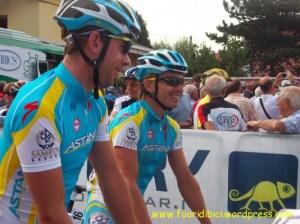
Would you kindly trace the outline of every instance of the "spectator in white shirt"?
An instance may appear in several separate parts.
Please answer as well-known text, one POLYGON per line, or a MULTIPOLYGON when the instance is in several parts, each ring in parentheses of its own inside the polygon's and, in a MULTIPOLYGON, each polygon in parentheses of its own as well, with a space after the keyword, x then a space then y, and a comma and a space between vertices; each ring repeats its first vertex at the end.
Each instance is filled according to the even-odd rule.
POLYGON ((276 103, 276 97, 273 95, 277 92, 277 88, 274 84, 273 86, 273 81, 268 77, 264 77, 259 80, 259 85, 263 93, 262 93, 261 97, 256 98, 254 101, 254 105, 256 112, 256 117, 258 120, 271 119, 278 119, 280 115, 278 107, 276 103))

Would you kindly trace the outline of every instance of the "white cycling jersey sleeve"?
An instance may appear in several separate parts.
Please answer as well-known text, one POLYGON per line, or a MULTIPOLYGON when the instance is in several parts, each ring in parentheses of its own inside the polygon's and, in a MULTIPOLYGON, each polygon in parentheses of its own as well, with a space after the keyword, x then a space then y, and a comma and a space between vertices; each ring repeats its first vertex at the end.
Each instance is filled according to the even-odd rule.
POLYGON ((16 144, 17 151, 22 168, 24 172, 38 172, 53 169, 61 166, 60 153, 60 146, 61 140, 59 135, 51 123, 47 118, 41 118, 34 123, 29 130, 21 131, 14 136, 14 141, 16 144))

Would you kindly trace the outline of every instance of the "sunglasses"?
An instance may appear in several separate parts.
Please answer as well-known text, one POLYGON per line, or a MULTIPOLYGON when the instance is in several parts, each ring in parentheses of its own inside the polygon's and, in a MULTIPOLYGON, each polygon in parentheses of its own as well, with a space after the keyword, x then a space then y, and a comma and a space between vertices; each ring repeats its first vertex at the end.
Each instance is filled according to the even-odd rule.
POLYGON ((118 36, 110 34, 106 31, 103 29, 98 29, 98 30, 83 32, 76 35, 82 36, 89 35, 91 33, 95 31, 101 33, 99 34, 104 35, 114 39, 120 40, 124 42, 124 43, 122 47, 122 53, 124 54, 128 54, 131 48, 132 44, 132 40, 130 38, 123 36, 118 36))
POLYGON ((123 36, 117 36, 109 34, 108 37, 110 37, 114 39, 120 40, 124 42, 122 48, 122 53, 124 54, 128 54, 131 48, 132 44, 132 42, 130 38, 123 36))
POLYGON ((176 87, 180 85, 184 85, 184 78, 174 77, 167 77, 165 78, 159 78, 157 79, 164 82, 168 85, 174 87, 176 87))

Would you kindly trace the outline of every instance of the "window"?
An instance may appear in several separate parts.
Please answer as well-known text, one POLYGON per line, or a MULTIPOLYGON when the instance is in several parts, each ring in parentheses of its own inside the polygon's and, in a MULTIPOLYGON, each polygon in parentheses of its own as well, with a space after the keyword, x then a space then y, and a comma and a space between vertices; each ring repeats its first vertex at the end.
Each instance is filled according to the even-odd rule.
POLYGON ((0 15, 0 27, 3 28, 8 28, 7 25, 8 25, 7 22, 7 15, 0 15))

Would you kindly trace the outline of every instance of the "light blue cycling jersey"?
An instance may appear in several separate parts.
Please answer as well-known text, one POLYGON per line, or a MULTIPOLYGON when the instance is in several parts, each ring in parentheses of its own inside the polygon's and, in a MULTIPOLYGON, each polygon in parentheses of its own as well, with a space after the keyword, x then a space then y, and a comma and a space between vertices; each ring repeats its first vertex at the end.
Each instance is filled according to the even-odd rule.
MULTIPOLYGON (((142 100, 134 103, 120 111, 117 114, 110 123, 108 128, 111 140, 114 146, 120 146, 128 149, 137 151, 138 167, 138 172, 137 185, 143 195, 147 187, 147 186, 166 158, 167 154, 173 150, 182 149, 182 142, 180 129, 178 123, 169 116, 165 114, 163 118, 159 118, 147 102, 142 100)), ((94 223, 115 224, 115 223, 105 204, 103 196, 99 187, 95 173, 92 171, 87 188, 88 192, 88 196, 83 223, 86 224, 94 223)), ((132 161, 125 161, 129 163, 132 161)))
POLYGON ((108 141, 109 139, 106 128, 107 124, 107 110, 105 101, 102 95, 96 100, 91 92, 87 92, 83 87, 66 68, 62 63, 58 67, 44 74, 40 77, 21 88, 9 110, 0 143, 0 223, 22 223, 31 224, 36 222, 36 209, 29 193, 28 188, 24 180, 23 172, 38 172, 53 169, 58 167, 62 167, 65 189, 65 205, 67 206, 69 202, 71 193, 77 181, 81 169, 92 147, 94 141, 108 141))
POLYGON ((158 117, 156 114, 146 101, 142 100, 131 105, 120 111, 112 120, 108 128, 110 136, 114 146, 119 146, 138 151, 137 152, 138 164, 138 176, 137 183, 143 195, 150 181, 162 164, 166 158, 167 153, 173 150, 181 149, 182 147, 181 134, 179 126, 171 117, 165 114, 163 118, 158 117))

